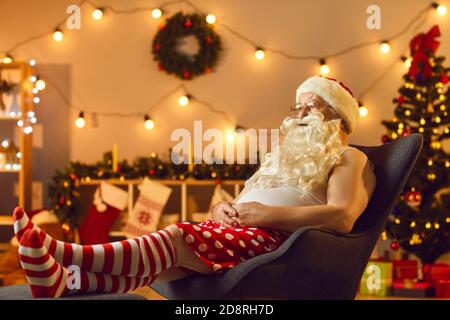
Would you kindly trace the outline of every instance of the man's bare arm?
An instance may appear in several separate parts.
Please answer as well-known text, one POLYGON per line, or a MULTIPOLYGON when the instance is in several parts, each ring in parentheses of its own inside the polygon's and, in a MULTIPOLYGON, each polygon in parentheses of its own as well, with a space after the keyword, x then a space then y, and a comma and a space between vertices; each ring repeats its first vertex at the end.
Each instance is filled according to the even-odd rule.
POLYGON ((364 167, 367 161, 367 155, 353 149, 343 153, 343 158, 340 164, 334 167, 328 182, 327 193, 327 205, 321 205, 294 207, 269 207, 267 214, 267 219, 264 219, 264 227, 272 228, 285 231, 292 232, 303 226, 318 226, 339 232, 346 233, 350 232, 354 223, 367 205, 368 199, 367 193, 364 187, 362 176, 364 167))

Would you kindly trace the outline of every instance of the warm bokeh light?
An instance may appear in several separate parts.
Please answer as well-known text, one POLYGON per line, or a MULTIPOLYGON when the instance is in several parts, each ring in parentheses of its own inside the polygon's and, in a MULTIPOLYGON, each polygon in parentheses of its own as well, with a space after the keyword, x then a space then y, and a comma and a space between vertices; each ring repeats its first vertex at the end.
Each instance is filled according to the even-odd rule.
POLYGON ((144 125, 147 130, 150 130, 154 128, 154 122, 150 117, 146 116, 145 115, 144 121, 144 125))
POLYGON ((162 10, 158 8, 156 8, 152 10, 152 17, 155 19, 159 19, 162 15, 162 10))
POLYGON ((384 54, 385 54, 389 53, 391 48, 389 43, 386 41, 385 41, 381 43, 380 47, 380 51, 384 54))
POLYGON ((35 86, 39 91, 41 91, 45 89, 46 85, 45 81, 41 79, 40 79, 36 81, 35 86))
POLYGON ((94 20, 98 20, 97 21, 102 19, 103 17, 103 10, 99 8, 96 9, 92 12, 92 16, 94 20))
POLYGON ((255 52, 255 58, 258 60, 263 60, 265 58, 265 54, 264 50, 260 49, 257 49, 255 52))
POLYGON ((364 117, 368 115, 368 111, 367 107, 363 106, 360 106, 359 108, 359 112, 361 117, 364 117))
POLYGON ((63 40, 64 36, 61 30, 57 29, 53 34, 53 39, 57 42, 59 42, 63 40))
POLYGON ((214 24, 216 22, 216 18, 215 15, 211 14, 209 14, 206 16, 206 20, 208 24, 214 24))
POLYGON ((182 96, 178 99, 178 101, 179 105, 183 106, 187 106, 189 102, 189 97, 185 95, 184 95, 182 96))
POLYGON ((78 117, 75 121, 75 124, 77 128, 81 128, 80 129, 85 127, 86 123, 84 116, 84 112, 80 112, 79 116, 78 117))

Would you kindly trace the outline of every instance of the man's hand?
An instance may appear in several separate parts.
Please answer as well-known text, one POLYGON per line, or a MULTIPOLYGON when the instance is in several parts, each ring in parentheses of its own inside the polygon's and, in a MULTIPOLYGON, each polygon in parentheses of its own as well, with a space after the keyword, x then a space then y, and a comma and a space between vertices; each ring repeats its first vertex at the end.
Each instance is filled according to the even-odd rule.
POLYGON ((233 208, 237 210, 237 217, 236 219, 240 226, 251 227, 265 227, 266 225, 268 213, 270 207, 263 204, 259 202, 246 202, 248 203, 233 204, 233 208))
POLYGON ((212 208, 212 220, 220 225, 224 227, 236 227, 239 225, 235 218, 231 218, 237 216, 237 214, 236 210, 232 207, 230 203, 226 202, 221 202, 212 208))

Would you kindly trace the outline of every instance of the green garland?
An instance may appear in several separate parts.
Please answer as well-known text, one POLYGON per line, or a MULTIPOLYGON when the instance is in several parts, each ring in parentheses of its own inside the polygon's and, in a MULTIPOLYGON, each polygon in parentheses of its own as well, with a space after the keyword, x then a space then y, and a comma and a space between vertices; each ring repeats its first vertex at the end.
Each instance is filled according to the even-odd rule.
POLYGON ((49 196, 51 200, 51 207, 62 223, 67 223, 72 226, 78 226, 79 209, 81 204, 79 190, 80 182, 95 179, 122 179, 127 180, 147 177, 155 179, 184 180, 189 177, 196 179, 213 179, 219 182, 222 180, 248 179, 258 168, 260 164, 214 164, 210 165, 203 163, 194 165, 191 172, 187 164, 176 165, 170 162, 162 161, 154 151, 149 157, 138 157, 130 164, 127 160, 119 161, 117 171, 112 171, 112 151, 104 153, 102 160, 94 164, 87 164, 79 162, 70 162, 69 166, 63 170, 57 170, 49 187, 49 196))
POLYGON ((211 72, 216 65, 222 49, 222 42, 219 36, 206 21, 204 16, 197 14, 184 14, 180 12, 170 18, 166 19, 166 23, 162 25, 153 40, 152 47, 152 52, 154 56, 154 60, 158 62, 159 69, 169 74, 173 74, 178 77, 185 80, 193 79, 194 77, 211 72), (193 56, 180 54, 176 49, 178 39, 184 37, 192 35, 197 38, 200 48, 197 54, 193 56))

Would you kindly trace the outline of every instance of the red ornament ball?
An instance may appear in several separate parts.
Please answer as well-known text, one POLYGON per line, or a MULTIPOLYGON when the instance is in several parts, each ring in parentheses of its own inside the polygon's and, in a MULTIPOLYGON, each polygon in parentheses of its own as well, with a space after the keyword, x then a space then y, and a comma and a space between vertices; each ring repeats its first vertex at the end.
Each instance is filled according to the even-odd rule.
POLYGON ((184 26, 188 28, 192 26, 192 23, 190 19, 188 19, 184 22, 184 26))
POLYGON ((212 44, 213 40, 209 35, 206 39, 207 44, 212 44))
POLYGON ((156 44, 155 46, 155 50, 158 51, 160 50, 161 46, 160 44, 156 44))
POLYGON ((149 169, 148 172, 151 176, 152 175, 155 173, 155 170, 153 169, 149 169))
POLYGON ((164 71, 164 68, 162 64, 160 63, 158 64, 158 68, 160 71, 164 71))
POLYGON ((409 191, 405 193, 404 201, 408 204, 408 206, 417 208, 416 207, 420 206, 422 200, 422 196, 420 192, 416 191, 409 191))
POLYGON ((400 247, 400 245, 398 241, 392 241, 390 245, 390 246, 393 251, 397 251, 400 247))
POLYGON ((397 100, 398 104, 403 104, 404 102, 404 98, 402 95, 398 97, 397 100))
POLYGON ((184 71, 183 73, 183 77, 187 79, 190 78, 191 75, 190 74, 188 71, 184 71))
POLYGON ((447 84, 449 80, 449 76, 447 74, 443 74, 440 79, 440 82, 444 83, 442 84, 447 84))
POLYGON ((383 144, 384 144, 390 141, 389 137, 385 134, 381 137, 381 140, 383 144))

